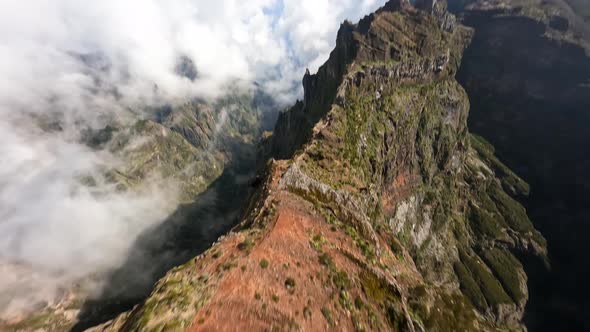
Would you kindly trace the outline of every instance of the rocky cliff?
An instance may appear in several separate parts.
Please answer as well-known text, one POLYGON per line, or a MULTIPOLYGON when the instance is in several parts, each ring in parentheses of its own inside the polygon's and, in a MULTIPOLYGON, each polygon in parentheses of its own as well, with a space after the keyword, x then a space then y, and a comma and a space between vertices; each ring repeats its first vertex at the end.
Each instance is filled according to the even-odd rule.
POLYGON ((465 24, 476 29, 473 41, 466 51, 458 78, 466 90, 472 103, 469 125, 470 129, 486 138, 496 147, 499 156, 531 184, 532 190, 526 205, 532 220, 547 238, 551 264, 549 273, 540 263, 533 259, 527 264, 531 275, 531 298, 527 315, 527 325, 534 331, 552 331, 557 329, 588 330, 589 286, 585 281, 590 277, 586 254, 590 248, 585 235, 589 232, 590 185, 587 175, 590 170, 590 161, 587 151, 590 135, 587 126, 590 120, 590 38, 588 20, 590 1, 556 0, 541 1, 523 0, 519 1, 470 1, 466 7, 456 8, 465 24))
POLYGON ((468 132, 469 97, 455 78, 473 31, 457 23, 442 1, 419 1, 416 5, 394 0, 356 24, 345 22, 338 33, 336 49, 315 76, 307 73, 303 80, 305 98, 279 117, 274 134, 263 144, 271 159, 253 184, 256 188, 240 224, 202 255, 167 273, 145 301, 124 315, 93 329, 97 331, 252 330, 383 330, 428 331, 523 329, 522 316, 528 298, 527 277, 514 252, 546 256, 545 240, 533 227, 523 207, 514 199, 528 195, 529 186, 496 158, 493 147, 483 139, 468 132))

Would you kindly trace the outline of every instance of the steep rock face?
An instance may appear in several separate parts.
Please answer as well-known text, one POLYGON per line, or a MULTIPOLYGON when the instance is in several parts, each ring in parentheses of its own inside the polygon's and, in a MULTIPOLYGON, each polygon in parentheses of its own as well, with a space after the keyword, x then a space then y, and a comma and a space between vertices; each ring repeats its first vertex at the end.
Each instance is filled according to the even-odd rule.
POLYGON ((463 23, 474 28, 476 32, 472 43, 465 53, 463 64, 458 76, 468 93, 473 106, 469 121, 470 128, 493 143, 502 159, 530 183, 533 189, 526 204, 532 220, 548 239, 551 265, 551 271, 547 273, 541 264, 531 259, 532 290, 527 322, 533 330, 553 330, 558 329, 581 330, 588 329, 588 294, 590 289, 585 281, 590 277, 590 269, 584 264, 589 247, 585 234, 589 231, 590 184, 587 179, 590 168, 587 146, 590 136, 587 126, 590 120, 590 37, 587 16, 590 5, 589 1, 542 1, 473 1, 465 8, 456 8, 461 14, 463 23))
POLYGON ((526 275, 512 250, 545 256, 545 240, 532 226, 523 207, 512 197, 527 195, 529 186, 495 158, 493 148, 480 137, 470 135, 466 125, 469 108, 468 96, 454 78, 472 31, 456 23, 441 1, 418 3, 419 10, 402 1, 390 1, 385 7, 356 24, 344 23, 339 31, 336 49, 316 75, 304 75, 305 99, 280 116, 273 136, 266 141, 267 150, 280 161, 270 160, 240 225, 204 254, 169 273, 141 306, 95 329, 99 331, 220 330, 244 329, 315 330, 390 330, 425 331, 522 329, 521 320, 527 298, 526 275))

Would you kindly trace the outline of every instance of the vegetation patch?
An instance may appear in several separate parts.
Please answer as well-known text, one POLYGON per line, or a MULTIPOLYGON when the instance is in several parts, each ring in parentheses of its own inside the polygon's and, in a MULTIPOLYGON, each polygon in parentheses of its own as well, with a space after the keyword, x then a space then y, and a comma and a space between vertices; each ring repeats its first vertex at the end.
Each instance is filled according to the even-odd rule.
POLYGON ((333 274, 332 281, 333 279, 334 284, 338 289, 343 290, 350 288, 351 282, 349 278, 348 279, 348 274, 344 271, 334 271, 333 274))
POLYGON ((326 253, 322 253, 319 257, 319 261, 321 265, 331 268, 335 268, 334 262, 333 261, 330 255, 326 253))
POLYGON ((530 191, 530 186, 507 167, 495 156, 495 149, 492 144, 491 144, 481 136, 474 134, 470 134, 470 140, 471 146, 475 149, 484 162, 491 167, 499 178, 501 179, 503 188, 514 195, 520 195, 527 196, 530 191))
POLYGON ((330 326, 334 326, 335 324, 332 313, 330 309, 326 307, 322 307, 321 310, 322 314, 330 326))
POLYGON ((368 261, 373 262, 375 259, 375 250, 373 246, 368 242, 363 239, 358 233, 355 228, 350 225, 346 225, 345 229, 345 233, 352 238, 355 242, 357 246, 368 261))
POLYGON ((359 310, 363 310, 361 309, 365 308, 365 304, 361 298, 357 296, 355 299, 354 303, 356 308, 359 310))
POLYGON ((477 331, 488 330, 486 324, 478 319, 474 311, 472 304, 467 301, 465 297, 460 294, 447 294, 444 292, 439 292, 432 309, 427 311, 422 302, 418 299, 410 303, 411 308, 415 315, 420 317, 426 331, 477 331))
POLYGON ((348 311, 353 311, 354 307, 350 294, 345 290, 341 290, 339 294, 339 302, 343 309, 347 310, 348 311))
POLYGON ((499 281, 486 269, 486 266, 477 255, 470 256, 460 249, 460 255, 461 261, 469 272, 474 282, 478 285, 481 292, 485 298, 488 306, 493 307, 499 304, 508 303, 512 303, 512 299, 507 295, 499 281))
POLYGON ((285 287, 289 290, 294 289, 296 284, 294 279, 289 277, 285 281, 285 287))
POLYGON ((500 223, 498 219, 502 216, 492 216, 489 211, 473 206, 470 209, 469 218, 472 228, 476 235, 483 237, 490 237, 494 239, 499 238, 502 234, 502 228, 500 223))
POLYGON ((518 272, 523 267, 520 263, 511 253, 506 250, 495 248, 483 252, 483 258, 490 267, 494 274, 501 283, 503 287, 513 300, 517 303, 526 298, 522 290, 521 285, 522 282, 518 272))
POLYGON ((323 245, 328 242, 326 240, 321 234, 316 234, 316 236, 315 234, 310 242, 310 244, 314 250, 319 251, 321 250, 323 245))
POLYGON ((237 245, 237 247, 239 250, 249 252, 254 245, 254 241, 250 238, 248 237, 242 242, 237 245))
POLYGON ((396 302, 400 301, 400 294, 394 289, 385 281, 379 278, 375 274, 366 271, 361 274, 361 280, 363 288, 368 298, 372 299, 377 303, 383 303, 387 301, 396 302))
POLYGON ((462 262, 459 261, 454 264, 454 270, 459 280, 461 290, 466 296, 478 309, 483 310, 487 309, 487 304, 485 298, 480 289, 478 285, 462 262))
POLYGON ((153 293, 143 304, 135 309, 130 315, 128 324, 130 330, 143 331, 181 331, 188 327, 196 312, 209 301, 209 289, 207 285, 208 277, 203 277, 195 279, 190 275, 186 275, 184 268, 190 266, 191 262, 184 266, 177 268, 157 284, 153 293))

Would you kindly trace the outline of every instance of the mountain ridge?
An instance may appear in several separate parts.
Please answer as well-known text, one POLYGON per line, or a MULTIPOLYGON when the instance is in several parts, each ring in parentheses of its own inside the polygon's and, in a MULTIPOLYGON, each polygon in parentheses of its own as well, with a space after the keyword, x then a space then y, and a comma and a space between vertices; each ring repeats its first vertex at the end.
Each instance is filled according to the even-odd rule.
POLYGON ((355 25, 345 22, 338 33, 336 49, 316 75, 304 75, 304 99, 279 117, 274 133, 263 144, 272 158, 261 175, 241 223, 204 254, 173 270, 157 284, 151 296, 131 311, 92 330, 97 331, 230 330, 235 328, 297 330, 347 330, 388 329, 412 331, 461 329, 466 330, 523 329, 522 316, 528 295, 524 270, 510 250, 546 255, 545 241, 533 227, 523 207, 512 197, 526 196, 529 187, 495 157, 492 146, 467 131, 468 96, 454 78, 472 32, 454 21, 442 1, 424 2, 414 7, 405 1, 392 1, 355 25))

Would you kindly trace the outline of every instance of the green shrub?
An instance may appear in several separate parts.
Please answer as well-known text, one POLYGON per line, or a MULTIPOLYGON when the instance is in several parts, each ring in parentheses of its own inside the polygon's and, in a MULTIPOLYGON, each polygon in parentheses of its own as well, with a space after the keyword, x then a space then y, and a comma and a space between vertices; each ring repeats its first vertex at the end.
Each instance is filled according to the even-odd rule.
POLYGON ((344 271, 339 271, 335 273, 334 274, 332 279, 334 283, 339 289, 344 290, 349 288, 351 283, 346 272, 344 271))
POLYGON ((333 318, 332 313, 327 307, 323 307, 322 306, 321 311, 326 320, 329 324, 330 326, 334 326, 334 322, 333 318))
POLYGON ((331 257, 326 253, 322 253, 319 257, 319 263, 327 267, 334 267, 334 263, 331 257))
POLYGON ((245 240, 237 245, 237 248, 242 251, 248 251, 254 246, 254 242, 249 238, 246 238, 245 240))
POLYGON ((369 272, 363 272, 361 275, 361 280, 363 288, 366 294, 370 299, 379 303, 384 303, 387 301, 395 302, 399 301, 400 297, 396 290, 391 287, 387 282, 381 279, 374 274, 369 272))
POLYGON ((354 303, 356 308, 360 310, 364 308, 365 306, 365 304, 361 298, 357 296, 355 299, 354 303))
POLYGON ((289 278, 286 279, 285 283, 285 287, 288 289, 292 289, 294 288, 296 284, 294 279, 289 277, 289 278))

